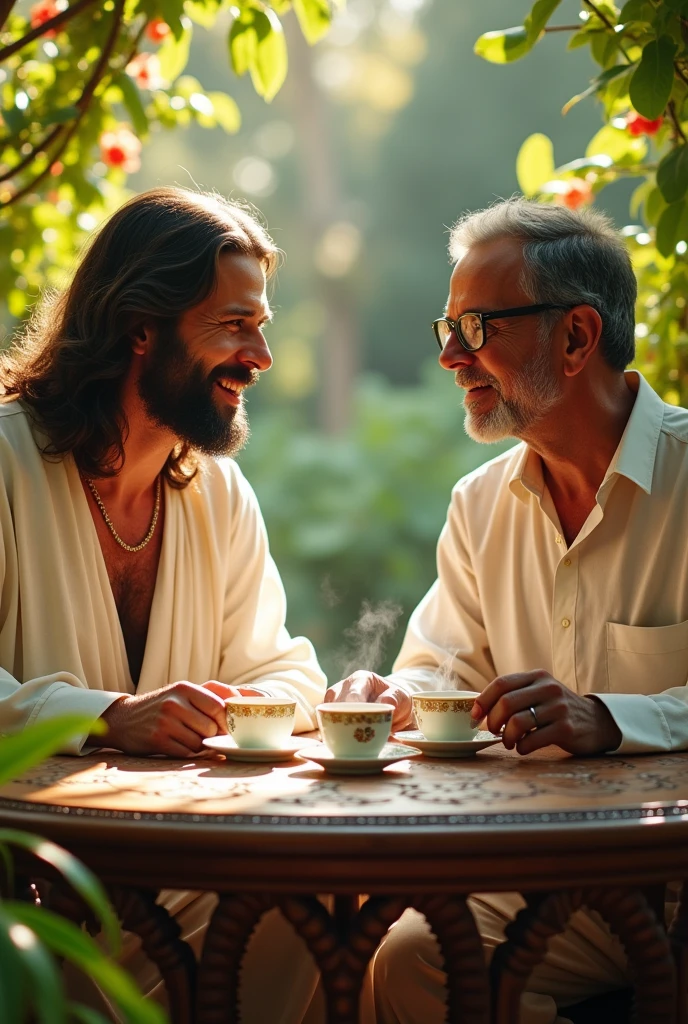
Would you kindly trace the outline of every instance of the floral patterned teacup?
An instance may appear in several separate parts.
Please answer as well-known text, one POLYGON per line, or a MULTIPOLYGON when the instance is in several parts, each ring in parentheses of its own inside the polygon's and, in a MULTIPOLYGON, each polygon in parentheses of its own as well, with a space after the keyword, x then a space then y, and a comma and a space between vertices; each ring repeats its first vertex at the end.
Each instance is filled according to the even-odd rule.
POLYGON ((379 703, 333 702, 318 705, 316 711, 323 741, 336 757, 357 758, 374 758, 379 754, 389 737, 394 709, 392 705, 379 703))
POLYGON ((294 727, 296 704, 295 700, 266 697, 231 697, 226 702, 228 732, 238 746, 245 748, 260 748, 279 749, 286 743, 292 733, 294 727))
POLYGON ((478 695, 473 691, 444 690, 424 692, 413 694, 412 699, 417 726, 428 740, 471 740, 480 723, 471 720, 471 711, 478 695))

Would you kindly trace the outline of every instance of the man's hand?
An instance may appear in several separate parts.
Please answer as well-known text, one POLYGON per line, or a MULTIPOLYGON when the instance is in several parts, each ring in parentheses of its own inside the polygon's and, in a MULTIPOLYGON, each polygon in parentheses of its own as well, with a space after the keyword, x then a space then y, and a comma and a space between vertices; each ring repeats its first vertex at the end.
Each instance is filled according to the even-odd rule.
POLYGON ((387 703, 393 705, 394 709, 392 728, 396 730, 407 728, 412 722, 413 711, 411 698, 405 691, 376 674, 365 670, 359 670, 344 680, 327 689, 324 702, 356 702, 387 703))
POLYGON ((129 754, 165 754, 172 757, 188 757, 203 751, 202 739, 227 733, 225 699, 232 696, 261 694, 249 688, 238 688, 211 681, 202 686, 182 681, 146 694, 122 698, 114 702, 101 716, 108 726, 107 737, 95 741, 99 746, 104 743, 129 754))
POLYGON ((474 722, 487 716, 487 727, 495 734, 503 728, 503 744, 508 749, 516 748, 520 754, 526 754, 554 743, 571 754, 592 755, 616 749, 622 740, 621 733, 610 712, 601 701, 577 695, 542 669, 501 676, 492 681, 477 698, 472 713, 474 722))

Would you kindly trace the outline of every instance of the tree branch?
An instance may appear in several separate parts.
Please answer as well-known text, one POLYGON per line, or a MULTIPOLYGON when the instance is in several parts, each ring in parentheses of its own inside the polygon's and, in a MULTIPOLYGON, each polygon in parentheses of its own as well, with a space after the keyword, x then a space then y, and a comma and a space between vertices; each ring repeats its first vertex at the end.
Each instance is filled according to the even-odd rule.
MULTIPOLYGON (((19 173, 33 162, 39 152, 50 146, 64 129, 64 124, 59 124, 53 128, 51 132, 39 143, 32 146, 31 151, 17 164, 8 170, 0 174, 0 182, 5 181, 19 173)), ((5 139, 2 144, 6 144, 5 139)))
POLYGON ((598 9, 593 0, 583 0, 583 3, 594 13, 613 35, 618 48, 629 64, 632 63, 628 54, 621 42, 616 32, 616 28, 604 13, 598 9))
POLYGON ((96 0, 77 0, 77 2, 55 16, 30 31, 20 39, 0 50, 0 64, 27 45, 47 32, 58 28, 82 11, 92 5, 96 0))
POLYGON ((76 105, 80 113, 67 129, 57 149, 51 156, 45 169, 29 183, 0 205, 0 209, 5 208, 15 203, 34 190, 37 185, 47 177, 53 164, 62 154, 77 130, 81 121, 86 113, 97 86, 104 76, 118 37, 122 22, 125 0, 118 0, 113 16, 113 23, 107 40, 93 74, 76 105))
POLYGON ((677 116, 674 102, 673 100, 668 103, 668 109, 676 137, 681 139, 685 143, 686 141, 686 137, 682 129, 677 116))
POLYGON ((567 25, 547 26, 543 29, 545 33, 557 32, 566 31, 579 31, 583 27, 582 22, 581 24, 567 25))

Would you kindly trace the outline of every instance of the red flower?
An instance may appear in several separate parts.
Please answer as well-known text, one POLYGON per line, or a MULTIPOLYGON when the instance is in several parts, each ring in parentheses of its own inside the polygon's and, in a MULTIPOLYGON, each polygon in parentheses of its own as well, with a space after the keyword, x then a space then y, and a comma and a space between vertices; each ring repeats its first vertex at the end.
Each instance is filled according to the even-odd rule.
POLYGON ((140 168, 141 141, 125 126, 119 126, 116 130, 103 132, 99 140, 102 161, 107 165, 113 167, 120 167, 127 173, 133 173, 140 168))
POLYGON ((150 21, 146 26, 145 33, 148 39, 155 43, 161 43, 169 34, 171 30, 168 24, 162 18, 157 18, 150 21))
POLYGON ((647 135, 651 136, 656 135, 663 123, 663 116, 653 120, 646 119, 634 111, 629 111, 626 117, 626 125, 628 132, 634 136, 647 135))
POLYGON ((591 202, 593 197, 591 183, 577 177, 565 182, 564 186, 555 196, 555 202, 574 210, 591 202))
MULTIPOLYGON (((56 16, 68 6, 66 0, 41 0, 30 8, 30 23, 32 28, 36 28, 42 25, 56 16)), ((52 38, 58 33, 53 29, 44 32, 44 38, 52 38)))
POLYGON ((126 67, 126 73, 135 80, 137 84, 140 88, 149 90, 158 89, 162 83, 162 78, 160 74, 160 63, 158 57, 154 54, 144 52, 136 55, 129 63, 126 67))

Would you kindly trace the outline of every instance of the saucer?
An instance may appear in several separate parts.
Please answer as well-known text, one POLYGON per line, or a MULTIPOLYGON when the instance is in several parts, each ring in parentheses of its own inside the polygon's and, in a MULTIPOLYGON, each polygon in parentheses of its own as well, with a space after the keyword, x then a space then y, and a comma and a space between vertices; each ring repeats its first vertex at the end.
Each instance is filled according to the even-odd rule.
POLYGON ((224 754, 228 760, 248 762, 270 762, 291 760, 299 749, 318 743, 309 737, 293 737, 280 747, 274 748, 260 748, 238 747, 233 738, 227 735, 221 735, 204 739, 203 742, 204 746, 224 754))
POLYGON ((322 766, 325 770, 334 774, 363 775, 379 773, 387 766, 399 761, 417 756, 422 752, 418 748, 398 743, 387 743, 376 757, 365 758, 361 757, 336 757, 324 744, 320 743, 315 747, 295 753, 296 758, 303 761, 312 761, 322 766))
POLYGON ((464 758, 472 756, 480 750, 500 742, 502 738, 486 731, 479 731, 469 740, 432 740, 425 738, 421 730, 408 730, 395 733, 394 738, 404 743, 408 743, 418 748, 425 754, 429 756, 447 758, 464 758))

